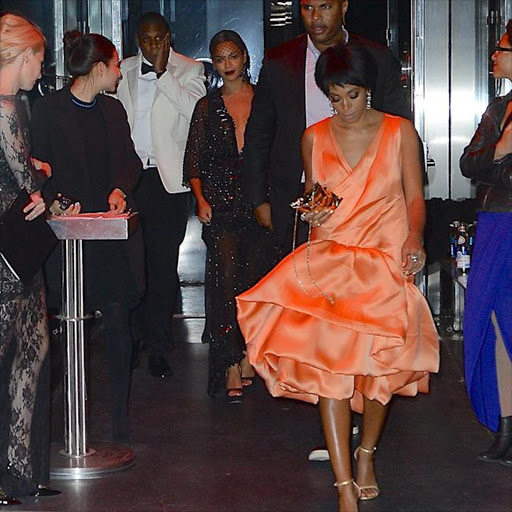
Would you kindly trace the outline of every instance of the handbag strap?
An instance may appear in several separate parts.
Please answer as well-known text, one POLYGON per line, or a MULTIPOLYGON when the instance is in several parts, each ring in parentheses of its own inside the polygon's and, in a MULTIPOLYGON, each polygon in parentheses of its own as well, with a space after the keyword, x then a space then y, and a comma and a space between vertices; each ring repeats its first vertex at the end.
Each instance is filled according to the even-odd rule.
MULTIPOLYGON (((311 243, 311 238, 312 226, 308 222, 308 236, 306 256, 306 262, 309 278, 321 296, 328 300, 332 305, 336 304, 334 298, 324 292, 320 287, 312 275, 310 265, 311 243)), ((292 249, 292 256, 294 271, 300 287, 301 289, 306 295, 314 297, 306 288, 298 272, 295 253, 296 249, 296 238, 298 227, 298 209, 295 209, 295 215, 293 236, 292 249)))

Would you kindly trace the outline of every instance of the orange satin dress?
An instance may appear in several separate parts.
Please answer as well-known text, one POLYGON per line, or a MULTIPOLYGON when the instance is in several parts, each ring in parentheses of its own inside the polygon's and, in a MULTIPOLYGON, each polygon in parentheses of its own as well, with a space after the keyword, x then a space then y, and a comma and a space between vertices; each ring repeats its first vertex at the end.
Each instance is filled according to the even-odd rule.
POLYGON ((271 394, 316 403, 319 397, 351 400, 351 409, 362 413, 363 396, 387 404, 393 394, 413 396, 420 392, 428 392, 429 372, 438 372, 439 360, 438 335, 426 300, 411 280, 404 277, 401 268, 401 248, 408 234, 408 220, 401 176, 401 118, 386 114, 376 136, 353 170, 348 163, 335 139, 329 118, 308 128, 313 134, 312 170, 313 182, 318 181, 343 199, 328 221, 312 231, 309 260, 310 275, 307 265, 307 244, 302 245, 284 259, 254 287, 237 297, 238 320, 246 341, 249 361, 264 380, 271 394), (334 305, 317 289, 334 299, 334 305))

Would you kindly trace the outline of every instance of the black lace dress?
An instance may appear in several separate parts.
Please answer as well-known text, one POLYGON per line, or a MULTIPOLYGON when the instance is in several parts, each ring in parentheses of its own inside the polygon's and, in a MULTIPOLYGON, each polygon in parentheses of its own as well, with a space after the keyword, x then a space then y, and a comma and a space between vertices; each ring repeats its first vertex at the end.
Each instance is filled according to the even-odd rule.
MULTIPOLYGON (((0 257, 0 485, 9 494, 15 496, 25 495, 35 490, 38 484, 46 484, 49 476, 49 402, 50 396, 48 354, 49 342, 42 274, 38 274, 29 286, 21 285, 0 257)), ((30 193, 41 188, 43 181, 31 163, 28 133, 28 121, 23 103, 16 96, 0 96, 0 217, 23 187, 30 193)))
POLYGON ((188 184, 191 178, 200 178, 203 195, 212 208, 211 224, 203 226, 202 237, 207 247, 205 290, 205 301, 206 323, 202 339, 203 343, 209 343, 209 368, 208 393, 213 396, 225 383, 225 374, 228 367, 238 362, 244 357, 245 343, 236 319, 236 296, 250 287, 259 279, 268 265, 270 237, 268 232, 257 224, 250 205, 244 202, 240 177, 241 155, 238 151, 234 123, 226 108, 219 88, 215 89, 197 103, 191 122, 184 162, 184 183, 188 184))

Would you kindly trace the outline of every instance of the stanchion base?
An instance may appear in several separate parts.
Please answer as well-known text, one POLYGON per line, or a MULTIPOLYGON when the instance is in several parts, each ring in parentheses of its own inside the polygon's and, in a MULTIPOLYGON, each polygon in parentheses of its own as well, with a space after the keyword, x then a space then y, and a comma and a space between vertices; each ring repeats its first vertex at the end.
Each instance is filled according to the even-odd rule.
POLYGON ((52 479, 69 480, 77 480, 101 478, 133 466, 135 462, 135 452, 129 447, 110 444, 105 444, 97 443, 90 447, 90 452, 95 452, 82 457, 71 457, 61 454, 61 447, 52 444, 51 451, 51 463, 50 476, 52 479))

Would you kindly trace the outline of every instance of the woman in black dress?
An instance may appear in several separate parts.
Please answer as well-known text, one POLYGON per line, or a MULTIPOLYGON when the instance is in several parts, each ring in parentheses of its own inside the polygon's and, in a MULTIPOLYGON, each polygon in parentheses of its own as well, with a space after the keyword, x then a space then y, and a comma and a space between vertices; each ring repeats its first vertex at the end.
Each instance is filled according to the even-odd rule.
MULTIPOLYGON (((0 257, 0 507, 20 503, 11 496, 60 494, 42 487, 49 479, 49 405, 50 393, 48 355, 49 343, 43 282, 40 271, 27 286, 18 279, 0 257)), ((45 205, 39 191, 45 180, 42 170, 49 174, 49 165, 31 158, 27 110, 17 94, 21 90, 31 90, 40 76, 45 50, 45 39, 39 28, 21 16, 10 14, 0 16, 0 218, 23 188, 30 194, 31 202, 25 209, 27 222, 45 213, 45 205)))
MULTIPOLYGON (((35 102, 32 118, 33 151, 35 156, 51 163, 53 172, 43 191, 53 214, 66 215, 87 212, 109 211, 118 214, 133 206, 132 193, 140 174, 141 163, 134 149, 124 108, 118 100, 99 93, 103 91, 114 92, 121 77, 118 54, 112 42, 98 34, 82 34, 76 30, 65 34, 64 40, 67 53, 66 65, 73 78, 72 84, 35 102), (76 201, 63 211, 54 199, 59 193, 76 201)), ((137 281, 143 274, 142 240, 139 231, 128 240, 113 240, 89 241, 84 244, 85 301, 87 310, 101 310, 106 347, 113 387, 112 439, 118 442, 129 442, 128 401, 131 371, 130 365, 132 344, 129 328, 129 314, 140 298, 142 287, 137 281)), ((60 264, 60 254, 56 249, 47 268, 49 306, 58 308, 60 304, 60 273, 56 271, 60 264)))
POLYGON ((210 43, 210 52, 215 70, 222 80, 222 86, 213 90, 205 97, 198 101, 192 118, 184 162, 184 182, 190 185, 197 201, 198 217, 203 224, 203 239, 207 247, 205 295, 206 323, 202 341, 209 344, 209 367, 208 394, 213 395, 226 383, 228 401, 235 403, 242 401, 243 388, 250 385, 254 376, 254 371, 245 358, 245 343, 236 319, 235 297, 256 282, 266 267, 265 262, 267 233, 255 221, 251 207, 243 198, 240 173, 245 127, 250 113, 253 91, 249 76, 250 58, 245 44, 237 33, 229 30, 223 30, 214 36, 210 43))

